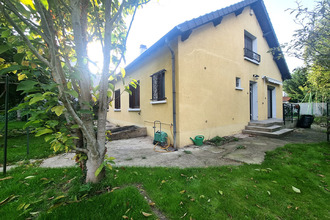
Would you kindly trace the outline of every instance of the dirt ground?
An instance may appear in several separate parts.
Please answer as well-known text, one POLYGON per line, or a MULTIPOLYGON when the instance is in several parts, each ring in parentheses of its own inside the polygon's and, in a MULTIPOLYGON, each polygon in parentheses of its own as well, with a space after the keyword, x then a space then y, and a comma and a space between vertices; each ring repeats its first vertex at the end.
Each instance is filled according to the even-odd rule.
MULTIPOLYGON (((326 135, 323 129, 316 127, 309 129, 304 129, 300 128, 296 129, 291 133, 281 138, 272 138, 244 135, 240 134, 236 135, 240 140, 232 142, 220 146, 204 145, 199 147, 192 145, 176 151, 163 153, 157 152, 162 150, 158 147, 154 147, 151 137, 144 137, 112 141, 107 143, 108 155, 116 158, 116 166, 131 166, 154 167, 177 167, 181 168, 192 167, 203 167, 229 165, 239 165, 244 163, 253 164, 260 164, 264 160, 265 152, 270 151, 289 143, 306 143, 326 141, 326 135)), ((45 159, 40 166, 43 167, 57 167, 74 166, 73 153, 68 153, 51 158, 45 159)))

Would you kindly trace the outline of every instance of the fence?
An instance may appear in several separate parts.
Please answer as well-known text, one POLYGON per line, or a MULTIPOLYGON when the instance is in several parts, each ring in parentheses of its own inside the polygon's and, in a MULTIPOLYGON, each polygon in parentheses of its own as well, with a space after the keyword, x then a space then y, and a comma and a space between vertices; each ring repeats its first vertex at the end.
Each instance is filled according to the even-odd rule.
POLYGON ((287 103, 283 103, 283 121, 285 126, 286 122, 287 121, 291 121, 289 122, 293 123, 295 118, 296 119, 299 121, 299 117, 301 113, 300 112, 300 106, 297 104, 287 103))
POLYGON ((305 114, 317 116, 326 116, 327 112, 327 103, 299 103, 300 107, 300 114, 303 115, 305 114))

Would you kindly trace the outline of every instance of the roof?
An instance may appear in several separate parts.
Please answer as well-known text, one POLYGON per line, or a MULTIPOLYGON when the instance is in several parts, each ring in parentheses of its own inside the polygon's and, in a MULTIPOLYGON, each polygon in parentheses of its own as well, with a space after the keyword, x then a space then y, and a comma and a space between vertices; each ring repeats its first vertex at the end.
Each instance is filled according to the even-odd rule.
MULTIPOLYGON (((255 14, 263 33, 263 35, 267 42, 270 48, 280 48, 280 46, 274 30, 264 4, 263 0, 245 0, 243 1, 224 8, 204 15, 182 23, 176 26, 149 48, 126 67, 126 70, 132 69, 145 58, 147 57, 159 48, 165 45, 167 41, 169 41, 181 35, 181 41, 184 41, 188 39, 193 30, 201 26, 212 22, 216 26, 220 24, 223 17, 232 13, 235 13, 237 16, 242 13, 245 7, 250 6, 253 10, 255 14)), ((274 59, 280 71, 283 80, 291 78, 290 72, 281 50, 279 51, 275 50, 274 59)))
POLYGON ((282 97, 283 102, 289 102, 291 98, 292 97, 288 97, 284 96, 285 97, 282 97))

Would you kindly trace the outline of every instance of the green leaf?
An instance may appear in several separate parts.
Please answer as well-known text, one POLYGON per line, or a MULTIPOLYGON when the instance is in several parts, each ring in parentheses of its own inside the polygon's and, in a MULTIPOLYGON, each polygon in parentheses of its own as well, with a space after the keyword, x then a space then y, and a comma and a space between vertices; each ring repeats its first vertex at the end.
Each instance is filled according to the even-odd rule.
POLYGON ((30 6, 34 11, 35 9, 35 7, 32 0, 20 0, 20 2, 27 6, 30 6))
POLYGON ((67 84, 67 88, 70 89, 72 88, 72 82, 70 80, 67 84))
POLYGON ((44 96, 40 93, 35 93, 37 94, 34 94, 32 99, 29 101, 29 105, 35 104, 36 103, 42 100, 44 100, 44 96))
POLYGON ((107 91, 107 97, 111 97, 112 95, 112 91, 107 91))
MULTIPOLYGON (((34 87, 37 83, 38 85, 38 82, 30 80, 27 80, 25 81, 20 82, 20 83, 17 88, 17 91, 23 91, 27 92, 35 88, 34 87)), ((1 76, 1 71, 0 74, 1 76)))
POLYGON ((49 135, 44 138, 45 142, 48 142, 52 139, 54 139, 54 136, 53 135, 49 135))
POLYGON ((108 168, 108 169, 112 170, 112 166, 110 164, 106 164, 106 165, 108 168))
POLYGON ((45 123, 50 126, 52 128, 53 128, 59 124, 59 121, 57 120, 50 120, 45 123))
POLYGON ((2 38, 6 38, 10 36, 11 35, 11 31, 8 29, 4 31, 3 31, 1 35, 2 38))
POLYGON ((55 201, 65 197, 65 195, 62 195, 57 197, 53 200, 55 201))
POLYGON ((95 176, 97 177, 102 170, 104 166, 104 164, 102 163, 95 172, 95 176))
POLYGON ((126 72, 124 68, 121 68, 122 79, 123 78, 126 76, 126 72))
POLYGON ((78 98, 79 95, 78 94, 75 90, 68 90, 70 91, 65 91, 65 93, 69 94, 76 98, 78 98))
POLYGON ((0 70, 0 75, 2 75, 13 71, 22 69, 23 67, 19 65, 13 65, 7 68, 3 68, 5 69, 0 70))
POLYGON ((51 95, 56 95, 56 93, 52 92, 46 92, 42 95, 45 97, 51 95))
POLYGON ((26 123, 23 127, 23 129, 27 129, 26 128, 33 124, 36 124, 40 122, 40 120, 36 120, 34 121, 30 121, 26 123))
POLYGON ((56 106, 52 108, 51 110, 53 113, 54 111, 56 115, 59 116, 63 113, 64 107, 65 106, 56 106))
MULTIPOLYGON (((10 49, 12 48, 7 44, 3 44, 5 45, 0 45, 0 54, 4 53, 5 52, 10 49)), ((5 32, 2 32, 2 36, 3 34, 5 32)))
POLYGON ((300 189, 296 188, 297 187, 292 186, 293 191, 297 193, 301 193, 300 189))
POLYGON ((75 124, 76 125, 72 125, 71 128, 71 129, 75 129, 79 128, 79 125, 75 124))
POLYGON ((46 9, 47 11, 49 7, 48 2, 47 0, 40 0, 40 1, 42 4, 46 9))
POLYGON ((18 53, 14 55, 13 58, 16 63, 21 64, 26 54, 24 53, 18 53))
POLYGON ((17 208, 17 210, 19 210, 23 209, 23 208, 25 205, 25 203, 21 203, 17 208))
POLYGON ((113 84, 111 83, 109 83, 108 86, 111 91, 114 91, 115 88, 113 84))
POLYGON ((53 130, 52 130, 48 128, 44 128, 46 129, 42 129, 37 132, 35 136, 38 137, 45 134, 52 133, 53 133, 53 130))

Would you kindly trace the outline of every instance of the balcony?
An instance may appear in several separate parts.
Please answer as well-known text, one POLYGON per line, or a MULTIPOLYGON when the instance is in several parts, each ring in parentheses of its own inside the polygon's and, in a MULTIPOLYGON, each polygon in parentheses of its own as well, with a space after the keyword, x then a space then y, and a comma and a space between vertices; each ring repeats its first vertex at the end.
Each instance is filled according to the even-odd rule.
POLYGON ((252 62, 256 64, 259 64, 261 59, 261 56, 253 51, 246 48, 244 48, 244 58, 247 60, 252 62))

